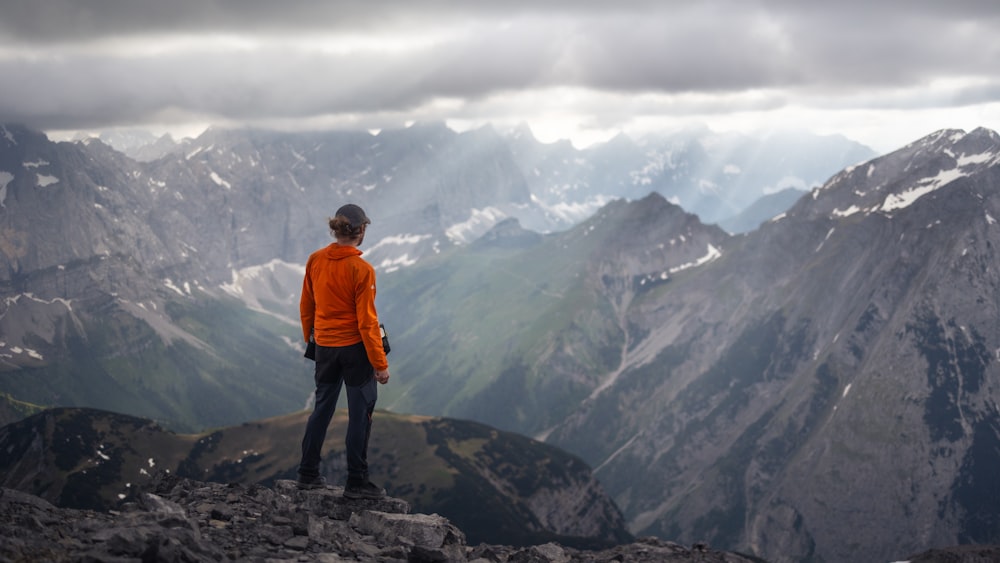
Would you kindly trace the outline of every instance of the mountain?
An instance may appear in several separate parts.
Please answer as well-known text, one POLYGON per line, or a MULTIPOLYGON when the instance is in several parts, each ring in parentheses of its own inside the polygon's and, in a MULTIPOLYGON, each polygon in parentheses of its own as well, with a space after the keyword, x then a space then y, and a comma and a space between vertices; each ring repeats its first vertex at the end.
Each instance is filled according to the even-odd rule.
POLYGON ((456 228, 457 221, 468 219, 469 209, 528 201, 526 188, 495 135, 470 143, 445 128, 429 125, 373 136, 367 133, 330 133, 305 135, 209 130, 187 149, 149 163, 134 161, 97 140, 75 143, 51 143, 42 134, 19 126, 3 126, 0 148, 0 388, 14 399, 40 405, 91 406, 152 418, 176 429, 191 431, 286 413, 304 404, 311 386, 298 335, 295 294, 246 294, 261 276, 284 282, 301 274, 301 265, 310 251, 329 242, 326 216, 348 198, 368 206, 374 185, 385 198, 371 235, 379 237, 369 254, 383 270, 407 263, 407 251, 433 253, 441 244, 451 245, 448 229, 458 238, 479 227, 456 228))
POLYGON ((391 320, 395 369, 407 377, 383 393, 382 404, 398 412, 438 413, 473 419, 523 433, 536 434, 561 421, 602 384, 602 376, 618 367, 632 342, 626 314, 635 298, 699 263, 712 260, 729 236, 717 227, 703 225, 697 218, 655 194, 633 203, 617 200, 569 231, 530 238, 512 226, 502 225, 473 245, 453 250, 401 271, 385 275, 380 282, 380 315, 391 320))
POLYGON ((738 214, 763 196, 788 188, 803 190, 819 185, 842 168, 877 156, 871 149, 838 136, 820 136, 790 132, 757 137, 735 134, 719 134, 704 130, 691 130, 669 135, 649 136, 636 140, 620 135, 606 142, 579 151, 567 142, 543 144, 535 140, 525 125, 511 133, 511 152, 531 190, 533 199, 544 209, 543 219, 522 211, 517 216, 527 228, 538 231, 563 230, 576 224, 613 199, 639 200, 654 191, 708 223, 714 223, 738 214))
POLYGON ((734 234, 746 233, 758 229, 761 224, 782 214, 794 205, 806 193, 796 188, 787 188, 774 193, 764 195, 738 214, 718 222, 719 226, 734 234))
MULTIPOLYGON (((374 219, 365 252, 381 273, 390 273, 471 243, 505 221, 516 220, 527 229, 546 233, 571 227, 623 193, 646 195, 668 169, 713 170, 710 161, 734 171, 724 152, 693 148, 683 154, 709 158, 696 163, 672 153, 666 167, 664 151, 621 137, 580 152, 567 143, 539 144, 526 129, 506 137, 487 127, 459 134, 438 123, 420 123, 400 130, 297 133, 213 129, 179 143, 134 133, 103 136, 137 158, 131 158, 98 139, 53 143, 40 133, 15 124, 0 125, 0 390, 18 401, 43 406, 89 406, 151 418, 175 430, 194 431, 277 415, 301 406, 309 392, 308 367, 301 358, 295 306, 302 265, 310 252, 330 241, 325 218, 348 199, 365 206, 374 219), (158 146, 157 158, 139 156, 158 146)), ((826 169, 836 171, 843 156, 864 148, 842 139, 816 150, 833 151, 826 169)), ((722 146, 710 137, 685 137, 685 147, 722 146)), ((771 146, 746 139, 726 146, 771 146)))
POLYGON ((752 232, 734 236, 707 225, 655 194, 634 202, 615 201, 571 230, 532 238, 507 224, 517 243, 501 244, 504 233, 383 277, 380 311, 394 328, 394 368, 407 382, 386 393, 385 405, 409 412, 446 413, 533 435, 584 458, 624 512, 633 533, 683 541, 701 541, 779 561, 891 560, 896 554, 958 543, 1000 543, 1000 522, 994 509, 1000 502, 989 468, 997 466, 1000 444, 996 390, 1000 277, 997 273, 1000 205, 1000 137, 990 130, 938 132, 882 157, 846 169, 752 232))
MULTIPOLYGON (((620 513, 579 459, 537 441, 470 422, 443 418, 405 416, 378 411, 369 452, 373 479, 418 511, 441 514, 459 526, 470 541, 522 545, 557 541, 565 545, 594 548, 611 546, 631 541, 620 513)), ((52 409, 0 429, 0 449, 6 453, 0 464, 0 486, 37 495, 59 507, 103 511, 113 509, 138 490, 148 490, 163 471, 175 477, 222 483, 273 486, 278 480, 295 478, 302 432, 309 412, 305 411, 193 435, 181 435, 166 431, 150 420, 90 409, 52 409)), ((343 440, 330 439, 325 450, 324 465, 329 483, 338 484, 345 471, 343 440)), ((346 411, 336 414, 329 436, 342 436, 346 428, 346 411)))
POLYGON ((943 131, 840 174, 799 201, 787 214, 721 248, 721 257, 637 299, 626 320, 642 338, 616 370, 617 378, 548 435, 548 441, 580 455, 590 463, 626 514, 633 532, 679 538, 706 538, 715 546, 741 546, 775 561, 889 559, 897 553, 956 543, 998 543, 1000 534, 995 508, 1000 500, 989 473, 998 461, 997 390, 987 382, 996 378, 1000 332, 996 327, 1000 283, 995 266, 1000 235, 995 219, 1000 209, 1000 137, 983 129, 970 132, 943 131))
MULTIPOLYGON (((880 558, 933 545, 990 541, 992 497, 981 492, 996 433, 989 425, 995 330, 994 232, 995 134, 944 132, 840 173, 754 232, 732 237, 685 208, 726 200, 722 184, 695 172, 723 144, 674 139, 657 151, 625 138, 581 152, 561 144, 532 148, 531 138, 514 148, 490 128, 458 134, 439 124, 418 124, 403 131, 298 133, 209 130, 180 152, 147 163, 134 160, 98 141, 53 144, 40 133, 8 124, 0 134, 0 390, 24 404, 90 406, 149 418, 176 431, 193 432, 281 415, 302 407, 311 387, 294 320, 297 269, 310 251, 328 242, 324 217, 347 198, 362 203, 375 219, 366 255, 380 268, 380 309, 392 334, 397 393, 379 404, 420 414, 462 416, 543 438, 591 464, 626 515, 631 531, 797 558, 839 559, 865 552, 880 558), (572 216, 546 213, 590 206, 599 211, 557 233, 509 221, 524 209, 529 219, 572 216), (609 163, 630 158, 648 164, 621 179, 609 163), (603 185, 644 191, 641 198, 604 197, 603 185), (584 181, 592 154, 609 164, 591 168, 606 181, 584 181), (873 515, 863 526, 844 524, 860 513, 873 515), (581 181, 557 183, 566 170, 580 174, 581 181)), ((717 177, 742 177, 744 167, 716 163, 717 177)), ((747 197, 790 184, 780 177, 747 197)))
MULTIPOLYGON (((145 130, 139 129, 128 129, 102 132, 95 138, 112 147, 116 150, 123 153, 136 161, 145 162, 155 161, 172 153, 183 152, 187 141, 176 142, 170 134, 165 134, 158 137, 145 130)), ((74 141, 86 141, 92 137, 84 136, 78 136, 74 141)))

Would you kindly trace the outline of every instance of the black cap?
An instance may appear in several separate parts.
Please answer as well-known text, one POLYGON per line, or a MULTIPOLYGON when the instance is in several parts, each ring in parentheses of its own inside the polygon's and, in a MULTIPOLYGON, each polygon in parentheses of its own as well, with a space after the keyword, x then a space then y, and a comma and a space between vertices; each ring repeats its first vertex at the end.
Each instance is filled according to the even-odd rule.
POLYGON ((335 216, 343 216, 349 220, 352 228, 357 229, 366 224, 370 224, 371 220, 367 216, 364 211, 360 206, 353 204, 346 204, 337 210, 335 216))

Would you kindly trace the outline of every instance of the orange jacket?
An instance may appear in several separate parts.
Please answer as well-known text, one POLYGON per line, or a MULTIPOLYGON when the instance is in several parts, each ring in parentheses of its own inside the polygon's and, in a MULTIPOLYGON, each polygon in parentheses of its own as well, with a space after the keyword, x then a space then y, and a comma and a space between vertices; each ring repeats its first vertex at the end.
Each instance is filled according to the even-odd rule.
POLYGON ((301 321, 304 338, 308 342, 311 331, 317 344, 328 347, 349 346, 363 341, 370 362, 376 370, 388 370, 388 362, 383 348, 375 304, 376 288, 376 278, 374 268, 361 257, 362 251, 354 247, 334 243, 311 254, 307 261, 300 304, 301 321))

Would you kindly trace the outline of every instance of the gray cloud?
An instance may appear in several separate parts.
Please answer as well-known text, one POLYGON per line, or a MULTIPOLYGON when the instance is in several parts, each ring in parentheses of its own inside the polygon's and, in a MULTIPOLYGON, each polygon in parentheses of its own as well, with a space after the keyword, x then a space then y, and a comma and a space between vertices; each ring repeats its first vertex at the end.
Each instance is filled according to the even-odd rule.
POLYGON ((996 21, 997 5, 991 0, 898 0, 892 1, 850 0, 822 3, 787 0, 689 2, 685 0, 623 0, 618 2, 566 0, 508 0, 504 2, 470 2, 462 0, 286 0, 279 2, 268 0, 82 0, 6 0, 0 33, 23 40, 43 42, 86 39, 118 34, 147 34, 213 30, 257 32, 311 29, 369 29, 385 26, 457 21, 469 19, 493 19, 530 14, 562 19, 581 17, 602 17, 619 14, 668 18, 680 14, 681 19, 691 11, 704 12, 721 19, 746 13, 787 14, 799 21, 812 20, 818 24, 833 20, 862 26, 871 21, 905 20, 915 14, 933 21, 996 21))
POLYGON ((598 107, 592 99, 576 108, 592 123, 627 122, 630 116, 770 110, 794 104, 828 108, 894 109, 959 106, 999 102, 1000 8, 992 1, 846 1, 818 3, 789 0, 680 2, 670 1, 575 2, 570 0, 489 2, 389 0, 381 2, 310 0, 7 0, 0 27, 0 121, 21 121, 43 129, 97 128, 183 115, 204 120, 290 120, 339 114, 347 119, 379 121, 422 112, 436 101, 453 100, 449 111, 466 119, 503 111, 503 98, 522 92, 574 88, 608 94, 618 107, 598 107), (323 38, 366 37, 391 41, 416 35, 424 39, 409 48, 326 49, 323 38))

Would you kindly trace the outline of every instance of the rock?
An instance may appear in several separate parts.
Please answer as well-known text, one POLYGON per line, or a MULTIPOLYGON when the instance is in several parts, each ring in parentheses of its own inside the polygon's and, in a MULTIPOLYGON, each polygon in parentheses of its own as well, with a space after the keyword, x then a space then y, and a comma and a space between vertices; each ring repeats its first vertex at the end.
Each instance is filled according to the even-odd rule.
POLYGON ((437 561, 465 561, 465 535, 446 519, 438 515, 422 515, 395 514, 373 511, 365 511, 352 515, 350 525, 363 534, 371 535, 381 542, 395 541, 413 547, 413 551, 419 553, 421 559, 437 561))
POLYGON ((278 481, 273 489, 259 485, 205 483, 161 473, 152 479, 150 486, 124 501, 118 511, 105 512, 59 508, 37 497, 10 489, 0 489, 0 526, 5 531, 0 541, 0 561, 151 561, 171 563, 234 561, 274 561, 460 563, 579 563, 703 561, 707 562, 748 563, 752 560, 736 554, 714 551, 705 545, 696 550, 649 538, 601 551, 580 550, 551 543, 522 548, 490 545, 467 546, 465 534, 447 519, 436 514, 410 514, 409 504, 399 499, 361 500, 344 499, 340 487, 306 491, 298 490, 293 481, 278 481))
POLYGON ((905 558, 910 563, 994 563, 1000 560, 1000 546, 994 545, 963 545, 945 549, 933 549, 905 558))

